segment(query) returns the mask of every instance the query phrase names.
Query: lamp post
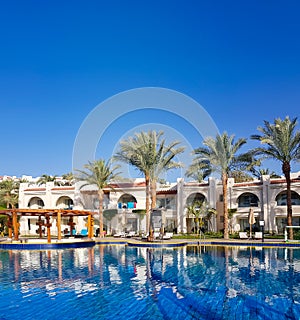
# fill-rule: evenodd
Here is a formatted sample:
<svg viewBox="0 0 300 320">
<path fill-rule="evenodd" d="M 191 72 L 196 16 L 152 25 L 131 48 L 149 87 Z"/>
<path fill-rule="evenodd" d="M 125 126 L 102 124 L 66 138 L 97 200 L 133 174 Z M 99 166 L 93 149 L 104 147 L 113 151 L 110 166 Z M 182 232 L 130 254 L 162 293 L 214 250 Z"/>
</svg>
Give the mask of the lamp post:
<svg viewBox="0 0 300 320">
<path fill-rule="evenodd" d="M 260 220 L 259 222 L 262 232 L 262 242 L 264 242 L 264 220 Z"/>
</svg>

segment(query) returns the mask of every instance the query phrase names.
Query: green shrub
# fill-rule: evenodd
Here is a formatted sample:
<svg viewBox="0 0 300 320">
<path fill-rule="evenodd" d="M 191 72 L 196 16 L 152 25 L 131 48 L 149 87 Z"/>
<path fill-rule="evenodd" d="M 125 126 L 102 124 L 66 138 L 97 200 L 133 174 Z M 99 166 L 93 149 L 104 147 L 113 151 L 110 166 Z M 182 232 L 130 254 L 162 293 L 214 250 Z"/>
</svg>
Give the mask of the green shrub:
<svg viewBox="0 0 300 320">
<path fill-rule="evenodd" d="M 206 238 L 223 238 L 223 236 L 224 236 L 222 232 L 206 232 L 205 235 Z"/>
<path fill-rule="evenodd" d="M 294 240 L 300 240 L 300 230 L 298 230 L 294 232 Z"/>
</svg>

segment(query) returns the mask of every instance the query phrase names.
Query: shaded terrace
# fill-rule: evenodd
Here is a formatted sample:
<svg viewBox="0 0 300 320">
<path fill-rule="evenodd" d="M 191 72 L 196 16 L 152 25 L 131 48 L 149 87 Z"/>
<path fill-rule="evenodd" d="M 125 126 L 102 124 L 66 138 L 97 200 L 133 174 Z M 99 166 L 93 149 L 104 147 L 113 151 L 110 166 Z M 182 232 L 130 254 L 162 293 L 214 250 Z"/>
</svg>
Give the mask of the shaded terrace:
<svg viewBox="0 0 300 320">
<path fill-rule="evenodd" d="M 87 223 L 88 237 L 91 238 L 93 237 L 93 227 L 94 221 L 93 216 L 95 213 L 90 211 L 82 210 L 75 210 L 53 209 L 8 209 L 4 210 L 0 210 L 0 214 L 8 216 L 7 224 L 8 230 L 8 237 L 15 240 L 19 240 L 19 226 L 18 217 L 31 216 L 38 217 L 38 222 L 37 222 L 39 233 L 40 238 L 42 238 L 42 228 L 45 227 L 47 231 L 47 242 L 51 244 L 51 233 L 50 228 L 53 226 L 49 219 L 56 219 L 57 235 L 58 240 L 61 240 L 62 236 L 61 224 L 63 217 L 68 217 L 69 219 L 68 223 L 70 231 L 70 235 L 72 235 L 75 228 L 75 224 L 73 220 L 74 217 L 83 216 L 88 217 Z"/>
</svg>

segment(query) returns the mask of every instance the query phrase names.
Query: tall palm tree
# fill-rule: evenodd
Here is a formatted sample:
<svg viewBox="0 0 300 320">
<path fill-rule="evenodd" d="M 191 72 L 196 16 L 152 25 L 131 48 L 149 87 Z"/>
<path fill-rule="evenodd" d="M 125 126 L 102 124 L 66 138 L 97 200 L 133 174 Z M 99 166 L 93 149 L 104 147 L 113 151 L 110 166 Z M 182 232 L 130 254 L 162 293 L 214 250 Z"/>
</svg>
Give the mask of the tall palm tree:
<svg viewBox="0 0 300 320">
<path fill-rule="evenodd" d="M 178 141 L 174 141 L 167 145 L 165 139 L 161 139 L 163 135 L 163 131 L 156 133 L 155 131 L 151 131 L 148 135 L 151 142 L 152 141 L 149 145 L 153 146 L 151 150 L 152 152 L 152 157 L 151 157 L 154 161 L 152 168 L 150 172 L 151 188 L 151 209 L 156 208 L 156 188 L 157 182 L 161 174 L 169 170 L 179 168 L 183 166 L 183 164 L 179 162 L 173 160 L 176 156 L 183 152 L 185 148 L 177 146 L 181 143 Z"/>
<path fill-rule="evenodd" d="M 261 134 L 252 135 L 251 138 L 260 141 L 262 146 L 258 147 L 253 150 L 253 153 L 259 156 L 263 159 L 274 159 L 280 161 L 282 165 L 282 171 L 285 177 L 287 186 L 287 225 L 292 227 L 292 214 L 291 191 L 291 179 L 290 175 L 291 169 L 291 162 L 300 160 L 300 131 L 296 130 L 297 118 L 291 119 L 287 116 L 284 120 L 278 118 L 274 120 L 274 124 L 264 120 L 264 127 L 258 127 L 257 129 Z M 293 240 L 293 230 L 289 228 L 289 238 Z"/>
<path fill-rule="evenodd" d="M 238 139 L 235 143 L 234 139 L 234 135 L 230 136 L 225 132 L 222 134 L 218 134 L 216 138 L 208 137 L 203 142 L 204 146 L 194 150 L 194 152 L 198 161 L 214 172 L 218 172 L 221 176 L 223 189 L 223 202 L 224 224 L 224 239 L 229 239 L 228 224 L 228 201 L 227 197 L 228 185 L 228 178 L 231 171 L 238 170 L 249 170 L 254 161 L 251 154 L 247 153 L 236 155 L 239 149 L 246 143 L 246 139 L 242 138 Z"/>
<path fill-rule="evenodd" d="M 19 181 L 11 180 L 5 180 L 0 183 L 0 202 L 4 204 L 5 204 L 7 209 L 14 208 L 15 208 L 18 203 L 19 189 Z"/>
<path fill-rule="evenodd" d="M 179 142 L 174 142 L 166 146 L 165 139 L 161 139 L 164 133 L 162 131 L 158 132 L 154 131 L 150 131 L 144 132 L 137 133 L 133 136 L 121 141 L 120 144 L 120 150 L 115 154 L 114 159 L 118 161 L 124 162 L 129 164 L 136 168 L 139 172 L 143 174 L 145 178 L 146 188 L 146 228 L 150 235 L 150 197 L 152 198 L 151 207 L 154 208 L 156 204 L 156 182 L 158 177 L 163 171 L 180 166 L 180 164 L 173 161 L 174 157 L 183 151 L 183 148 L 176 148 Z M 151 186 L 153 191 L 151 193 Z"/>
<path fill-rule="evenodd" d="M 98 190 L 99 210 L 99 223 L 100 235 L 102 238 L 103 234 L 103 209 L 104 193 L 103 188 L 108 186 L 110 181 L 116 178 L 117 174 L 116 170 L 120 167 L 117 165 L 112 166 L 110 159 L 106 162 L 102 159 L 99 160 L 96 160 L 92 162 L 88 162 L 88 164 L 84 165 L 85 170 L 75 170 L 78 172 L 78 176 L 76 177 L 77 181 L 81 181 L 84 183 L 79 187 L 81 188 L 87 185 L 96 185 Z"/>
</svg>

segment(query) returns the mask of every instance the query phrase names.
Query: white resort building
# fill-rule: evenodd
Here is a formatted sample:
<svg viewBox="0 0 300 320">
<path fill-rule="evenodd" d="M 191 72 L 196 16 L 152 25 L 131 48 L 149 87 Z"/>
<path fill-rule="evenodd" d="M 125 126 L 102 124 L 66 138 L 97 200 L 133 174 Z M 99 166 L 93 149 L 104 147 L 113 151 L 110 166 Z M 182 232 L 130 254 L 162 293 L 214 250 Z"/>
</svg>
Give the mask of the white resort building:
<svg viewBox="0 0 300 320">
<path fill-rule="evenodd" d="M 235 183 L 233 179 L 229 179 L 228 188 L 228 207 L 234 212 L 229 222 L 230 229 L 234 232 L 243 231 L 249 228 L 248 217 L 250 208 L 253 208 L 256 221 L 255 225 L 259 229 L 260 221 L 264 221 L 265 232 L 274 233 L 282 233 L 286 224 L 286 183 L 284 178 L 272 179 L 268 176 L 262 176 L 262 179 L 241 183 Z M 208 208 L 216 208 L 217 214 L 212 219 L 208 227 L 209 231 L 222 231 L 224 216 L 222 206 L 223 197 L 222 190 L 222 183 L 218 179 L 212 178 L 203 183 L 189 182 L 180 177 L 175 184 L 158 185 L 157 192 L 157 209 L 153 215 L 154 228 L 158 228 L 163 224 L 165 231 L 180 233 L 192 233 L 194 229 L 194 218 L 187 213 L 187 206 L 196 200 L 205 200 Z M 123 231 L 141 233 L 145 231 L 146 220 L 144 215 L 145 203 L 145 183 L 143 179 L 137 179 L 131 182 L 112 183 L 111 188 L 105 189 L 104 214 L 104 224 L 107 234 L 114 234 Z M 39 208 L 52 209 L 56 208 L 86 210 L 98 212 L 99 205 L 96 188 L 86 186 L 80 189 L 80 185 L 70 186 L 55 186 L 52 181 L 43 186 L 38 186 L 27 183 L 21 183 L 19 193 L 19 208 L 37 209 Z M 292 188 L 293 225 L 300 226 L 300 172 L 292 175 L 291 190 Z M 37 218 L 23 216 L 20 221 L 20 233 L 25 235 L 38 233 Z M 81 229 L 87 228 L 83 217 L 74 218 L 76 232 L 80 233 Z M 62 228 L 68 228 L 68 222 L 66 217 L 62 224 Z M 55 235 L 56 230 L 54 220 L 51 232 Z M 96 213 L 95 218 L 95 228 L 97 228 L 98 217 Z"/>
</svg>

